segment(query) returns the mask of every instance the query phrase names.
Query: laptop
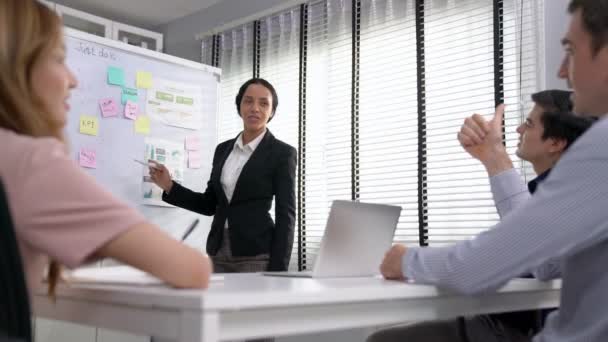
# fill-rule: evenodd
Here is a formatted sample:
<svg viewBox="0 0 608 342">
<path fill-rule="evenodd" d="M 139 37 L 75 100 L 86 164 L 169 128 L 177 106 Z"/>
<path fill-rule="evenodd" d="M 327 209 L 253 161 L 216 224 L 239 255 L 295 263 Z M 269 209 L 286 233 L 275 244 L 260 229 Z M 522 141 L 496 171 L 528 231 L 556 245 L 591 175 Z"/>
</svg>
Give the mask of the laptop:
<svg viewBox="0 0 608 342">
<path fill-rule="evenodd" d="M 325 231 L 315 263 L 312 271 L 296 272 L 262 272 L 267 276 L 328 278 L 333 277 L 365 277 L 379 274 L 379 267 L 386 252 L 391 246 L 394 234 L 401 210 L 399 206 L 366 203 L 340 200 L 336 200 L 332 203 Z"/>
</svg>

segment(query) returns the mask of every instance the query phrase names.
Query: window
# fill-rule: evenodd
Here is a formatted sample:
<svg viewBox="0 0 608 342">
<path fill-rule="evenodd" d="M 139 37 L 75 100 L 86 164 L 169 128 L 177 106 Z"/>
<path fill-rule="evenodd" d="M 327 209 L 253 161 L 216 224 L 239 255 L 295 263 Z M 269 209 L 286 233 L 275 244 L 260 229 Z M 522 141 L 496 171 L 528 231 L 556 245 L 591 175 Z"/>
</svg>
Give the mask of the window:
<svg viewBox="0 0 608 342">
<path fill-rule="evenodd" d="M 303 231 L 303 263 L 304 267 L 311 268 L 318 251 L 332 200 L 340 199 L 351 199 L 352 193 L 351 169 L 352 165 L 351 140 L 352 46 L 352 5 L 349 1 L 331 0 L 313 3 L 308 8 L 308 24 L 306 98 L 306 118 L 304 130 L 305 142 L 303 158 L 305 191 L 302 195 L 304 200 L 300 210 L 304 210 Z"/>
<path fill-rule="evenodd" d="M 416 29 L 414 1 L 370 0 L 361 0 L 360 67 L 359 100 L 359 199 L 364 202 L 371 202 L 398 205 L 402 207 L 402 211 L 394 241 L 417 245 L 419 241 L 418 206 L 418 127 Z"/>
<path fill-rule="evenodd" d="M 403 209 L 394 241 L 410 244 L 442 245 L 469 238 L 495 224 L 498 219 L 484 168 L 460 147 L 456 137 L 464 118 L 475 113 L 485 114 L 490 120 L 495 103 L 504 101 L 507 106 L 504 135 L 507 148 L 517 167 L 528 180 L 534 175 L 529 165 L 518 160 L 514 155 L 518 138 L 515 130 L 532 106 L 530 95 L 539 89 L 538 72 L 543 56 L 539 55 L 542 32 L 542 0 L 324 0 L 317 1 L 259 20 L 257 32 L 251 33 L 253 25 L 222 33 L 221 56 L 223 102 L 233 106 L 234 86 L 249 78 L 255 68 L 276 87 L 280 100 L 277 118 L 268 126 L 278 138 L 300 148 L 299 198 L 298 207 L 302 235 L 299 247 L 301 268 L 310 268 L 317 253 L 332 199 L 348 199 L 400 205 Z M 238 130 L 223 116 L 219 124 L 220 137 L 232 138 Z"/>
<path fill-rule="evenodd" d="M 235 103 L 235 98 L 241 85 L 253 76 L 253 24 L 248 24 L 223 33 L 222 32 L 220 40 L 221 48 L 220 66 L 222 70 L 221 89 L 218 136 L 220 142 L 234 138 L 242 129 L 242 120 L 239 118 Z"/>
<path fill-rule="evenodd" d="M 480 163 L 469 156 L 460 146 L 456 138 L 464 118 L 475 113 L 493 113 L 495 100 L 494 77 L 494 34 L 493 3 L 486 0 L 467 0 L 463 1 L 426 1 L 424 10 L 426 110 L 426 144 L 428 191 L 428 245 L 442 244 L 468 238 L 492 226 L 498 219 L 490 191 L 486 172 Z"/>
<path fill-rule="evenodd" d="M 260 77 L 269 81 L 278 92 L 279 105 L 273 118 L 268 127 L 275 137 L 296 148 L 299 142 L 299 68 L 300 38 L 300 9 L 296 8 L 276 15 L 261 19 L 259 23 L 259 43 Z M 296 230 L 294 236 L 294 245 L 289 269 L 297 270 L 298 235 Z M 274 220 L 274 202 L 270 212 Z"/>
</svg>

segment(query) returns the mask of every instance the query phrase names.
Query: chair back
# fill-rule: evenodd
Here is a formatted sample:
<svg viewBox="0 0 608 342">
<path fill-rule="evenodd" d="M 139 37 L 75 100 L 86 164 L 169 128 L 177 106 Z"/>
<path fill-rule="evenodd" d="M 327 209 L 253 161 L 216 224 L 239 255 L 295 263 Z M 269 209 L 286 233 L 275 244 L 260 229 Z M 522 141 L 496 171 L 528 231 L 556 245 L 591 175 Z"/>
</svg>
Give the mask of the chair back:
<svg viewBox="0 0 608 342">
<path fill-rule="evenodd" d="M 8 200 L 2 183 L 0 179 L 0 335 L 3 339 L 16 340 L 27 342 L 32 342 L 31 312 L 30 308 L 29 297 L 22 260 L 16 237 L 15 229 L 9 208 Z"/>
</svg>

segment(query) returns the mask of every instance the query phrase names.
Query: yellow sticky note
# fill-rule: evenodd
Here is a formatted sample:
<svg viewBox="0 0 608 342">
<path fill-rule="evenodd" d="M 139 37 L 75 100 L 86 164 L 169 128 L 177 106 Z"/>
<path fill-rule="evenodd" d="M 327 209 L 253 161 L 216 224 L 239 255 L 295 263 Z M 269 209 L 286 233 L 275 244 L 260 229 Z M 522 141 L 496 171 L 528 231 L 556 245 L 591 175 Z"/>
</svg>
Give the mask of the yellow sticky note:
<svg viewBox="0 0 608 342">
<path fill-rule="evenodd" d="M 81 134 L 92 135 L 96 136 L 98 135 L 99 127 L 99 123 L 97 117 L 85 115 L 81 115 L 80 120 L 80 128 L 79 130 Z"/>
<path fill-rule="evenodd" d="M 136 133 L 145 134 L 149 134 L 150 132 L 150 120 L 148 116 L 138 115 L 136 120 L 135 121 L 135 129 Z"/>
<path fill-rule="evenodd" d="M 150 72 L 146 72 L 138 71 L 136 75 L 136 87 L 142 89 L 148 89 L 152 87 L 152 75 Z"/>
</svg>

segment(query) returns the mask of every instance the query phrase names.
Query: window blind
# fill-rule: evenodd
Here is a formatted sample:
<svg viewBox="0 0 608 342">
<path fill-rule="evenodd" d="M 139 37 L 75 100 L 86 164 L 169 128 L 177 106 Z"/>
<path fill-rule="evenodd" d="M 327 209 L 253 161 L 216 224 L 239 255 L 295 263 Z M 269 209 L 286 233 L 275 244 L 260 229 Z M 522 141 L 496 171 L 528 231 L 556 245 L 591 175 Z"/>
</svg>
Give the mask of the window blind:
<svg viewBox="0 0 608 342">
<path fill-rule="evenodd" d="M 504 101 L 508 107 L 505 116 L 505 143 L 513 158 L 518 138 L 515 130 L 530 107 L 529 95 L 537 88 L 534 54 L 535 36 L 522 30 L 531 29 L 532 17 L 534 2 L 526 2 L 521 9 L 521 1 L 498 1 L 490 2 L 481 0 L 439 1 L 425 1 L 425 44 L 427 123 L 428 197 L 429 245 L 437 245 L 467 239 L 494 225 L 499 219 L 492 200 L 487 174 L 479 162 L 472 159 L 458 144 L 456 135 L 465 117 L 475 113 L 486 114 L 489 120 L 493 113 L 495 100 Z M 494 83 L 497 77 L 503 77 L 498 80 L 502 91 L 500 98 L 496 97 Z M 499 34 L 498 50 L 494 49 L 495 29 Z M 525 165 L 514 159 L 519 166 L 525 171 Z"/>
<path fill-rule="evenodd" d="M 530 163 L 524 162 L 516 157 L 515 152 L 517 148 L 518 138 L 516 131 L 517 126 L 523 122 L 534 105 L 530 95 L 540 90 L 540 67 L 544 60 L 542 40 L 543 17 L 543 1 L 537 0 L 532 1 L 510 0 L 503 0 L 504 16 L 504 74 L 505 102 L 507 109 L 505 116 L 505 128 L 507 149 L 516 167 L 527 181 L 537 177 Z"/>
<path fill-rule="evenodd" d="M 518 135 L 515 130 L 532 107 L 530 95 L 540 87 L 539 74 L 542 59 L 543 0 L 322 0 L 258 20 L 258 43 L 254 49 L 252 24 L 221 33 L 222 105 L 219 132 L 221 139 L 233 138 L 241 129 L 241 122 L 234 112 L 234 96 L 241 83 L 252 76 L 254 69 L 276 86 L 280 101 L 277 116 L 269 127 L 278 138 L 300 149 L 301 173 L 298 178 L 302 191 L 298 208 L 302 232 L 300 248 L 302 268 L 311 268 L 318 250 L 332 200 L 354 198 L 363 201 L 395 204 L 404 207 L 394 241 L 415 244 L 418 240 L 436 246 L 470 238 L 495 224 L 498 220 L 484 167 L 460 148 L 456 137 L 465 117 L 479 113 L 491 119 L 496 101 L 504 101 L 507 106 L 504 135 L 507 148 L 516 166 L 528 180 L 534 176 L 530 165 L 515 158 Z M 304 9 L 304 35 L 300 36 L 300 9 Z M 419 213 L 424 220 L 424 229 L 420 230 Z"/>
<path fill-rule="evenodd" d="M 394 241 L 411 244 L 418 244 L 418 202 L 417 198 L 418 180 L 417 160 L 418 156 L 418 134 L 416 40 L 415 1 L 371 0 L 363 0 L 361 4 L 360 61 L 360 71 L 359 158 L 359 174 L 360 200 L 364 202 L 382 203 L 402 206 L 402 211 L 395 235 Z"/>
<path fill-rule="evenodd" d="M 235 98 L 241 85 L 246 81 L 253 77 L 253 24 L 249 24 L 221 33 L 220 42 L 222 50 L 220 56 L 220 66 L 222 70 L 221 91 L 218 134 L 219 142 L 234 138 L 242 129 L 242 121 L 238 115 L 235 103 Z"/>
<path fill-rule="evenodd" d="M 275 116 L 267 127 L 272 131 L 276 138 L 282 140 L 297 149 L 299 138 L 299 68 L 300 38 L 300 8 L 295 8 L 260 20 L 259 45 L 259 67 L 260 77 L 266 79 L 278 90 L 279 104 Z M 294 237 L 294 244 L 289 268 L 297 270 L 298 266 L 297 253 L 298 248 L 297 221 Z M 271 210 L 271 215 L 274 220 L 274 201 Z"/>
<path fill-rule="evenodd" d="M 351 132 L 352 50 L 352 5 L 351 1 L 330 0 L 312 3 L 308 7 L 307 79 L 306 118 L 304 127 L 305 147 L 304 162 L 306 166 L 303 177 L 306 184 L 303 207 L 305 211 L 305 232 L 303 247 L 303 266 L 310 269 L 314 264 L 326 223 L 331 202 L 337 199 L 351 199 Z"/>
<path fill-rule="evenodd" d="M 424 22 L 426 81 L 426 151 L 428 184 L 428 245 L 438 245 L 468 238 L 490 227 L 498 218 L 492 199 L 486 174 L 480 163 L 469 156 L 460 146 L 456 137 L 465 117 L 478 113 L 492 113 L 494 105 L 494 58 L 493 54 L 494 36 L 493 3 L 485 0 L 437 1 L 425 1 Z"/>
</svg>

